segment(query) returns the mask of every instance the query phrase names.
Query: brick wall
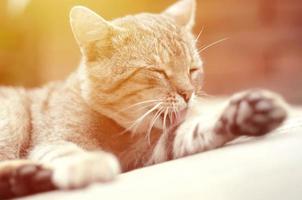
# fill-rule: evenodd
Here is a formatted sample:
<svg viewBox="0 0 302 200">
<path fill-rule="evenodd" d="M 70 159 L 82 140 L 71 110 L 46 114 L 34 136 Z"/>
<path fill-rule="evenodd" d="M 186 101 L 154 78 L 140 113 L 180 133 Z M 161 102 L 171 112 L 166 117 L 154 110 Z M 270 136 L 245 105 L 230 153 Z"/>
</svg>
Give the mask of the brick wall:
<svg viewBox="0 0 302 200">
<path fill-rule="evenodd" d="M 291 102 L 302 103 L 302 6 L 302 1 L 298 0 L 232 0 L 199 0 L 198 17 L 196 32 L 204 25 L 204 31 L 201 38 L 201 43 L 206 44 L 225 37 L 230 37 L 227 41 L 208 49 L 202 53 L 205 64 L 207 75 L 207 79 L 205 87 L 208 92 L 212 94 L 225 94 L 244 89 L 254 87 L 265 87 L 279 92 L 285 95 Z"/>
</svg>

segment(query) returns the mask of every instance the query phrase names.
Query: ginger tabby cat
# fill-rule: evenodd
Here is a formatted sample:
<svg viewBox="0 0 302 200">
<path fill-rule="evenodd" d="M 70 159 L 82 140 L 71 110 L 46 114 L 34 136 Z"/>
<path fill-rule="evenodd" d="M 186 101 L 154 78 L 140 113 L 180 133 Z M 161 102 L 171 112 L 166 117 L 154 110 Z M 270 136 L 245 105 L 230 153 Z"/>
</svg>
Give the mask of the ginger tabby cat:
<svg viewBox="0 0 302 200">
<path fill-rule="evenodd" d="M 196 38 L 192 33 L 197 2 L 193 0 L 180 0 L 160 14 L 151 14 L 145 13 L 108 21 L 85 7 L 77 6 L 71 10 L 70 19 L 72 29 L 83 56 L 80 67 L 64 81 L 52 83 L 40 88 L 31 90 L 5 87 L 0 89 L 0 199 L 26 195 L 56 189 L 71 189 L 83 187 L 95 182 L 110 181 L 120 173 L 153 164 L 220 147 L 230 141 L 243 135 L 252 136 L 261 136 L 278 127 L 286 117 L 285 107 L 281 99 L 274 94 L 259 90 L 252 90 L 237 94 L 224 103 L 216 103 L 204 96 L 202 90 L 203 68 L 196 44 Z"/>
</svg>

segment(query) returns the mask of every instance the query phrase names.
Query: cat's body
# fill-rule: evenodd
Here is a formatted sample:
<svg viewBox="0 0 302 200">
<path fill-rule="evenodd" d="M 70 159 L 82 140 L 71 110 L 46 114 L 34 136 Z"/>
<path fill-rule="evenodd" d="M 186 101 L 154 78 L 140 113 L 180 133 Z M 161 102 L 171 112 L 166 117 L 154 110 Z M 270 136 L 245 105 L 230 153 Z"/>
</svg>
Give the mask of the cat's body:
<svg viewBox="0 0 302 200">
<path fill-rule="evenodd" d="M 71 12 L 71 22 L 74 34 L 83 54 L 83 60 L 79 68 L 64 81 L 50 84 L 38 89 L 30 90 L 11 88 L 0 88 L 0 161 L 0 197 L 20 196 L 56 188 L 65 189 L 82 187 L 94 182 L 111 180 L 121 171 L 126 171 L 153 164 L 216 148 L 242 135 L 257 136 L 265 134 L 281 124 L 286 115 L 280 99 L 266 92 L 260 91 L 249 91 L 236 95 L 223 104 L 212 106 L 211 101 L 205 100 L 200 96 L 202 81 L 202 66 L 191 30 L 194 23 L 195 0 L 182 0 L 177 3 L 160 15 L 144 14 L 122 18 L 109 23 L 88 9 L 81 7 L 74 8 Z"/>
<path fill-rule="evenodd" d="M 114 154 L 118 157 L 122 164 L 123 171 L 127 171 L 136 168 L 144 166 L 147 161 L 141 159 L 144 155 L 147 159 L 152 152 L 152 144 L 159 139 L 160 130 L 153 130 L 152 135 L 150 140 L 141 135 L 134 135 L 128 132 L 113 120 L 95 111 L 85 103 L 79 93 L 79 83 L 73 74 L 66 82 L 60 82 L 52 83 L 40 88 L 32 90 L 28 90 L 13 88 L 1 88 L 0 92 L 1 112 L 2 122 L 0 126 L 1 131 L 1 139 L 9 139 L 4 143 L 0 143 L 1 150 L 1 160 L 26 159 L 29 157 L 39 160 L 36 156 L 31 153 L 37 147 L 42 145 L 44 147 L 48 145 L 59 143 L 63 141 L 75 143 L 84 149 L 91 151 L 103 150 Z M 12 117 L 8 118 L 8 112 Z"/>
</svg>

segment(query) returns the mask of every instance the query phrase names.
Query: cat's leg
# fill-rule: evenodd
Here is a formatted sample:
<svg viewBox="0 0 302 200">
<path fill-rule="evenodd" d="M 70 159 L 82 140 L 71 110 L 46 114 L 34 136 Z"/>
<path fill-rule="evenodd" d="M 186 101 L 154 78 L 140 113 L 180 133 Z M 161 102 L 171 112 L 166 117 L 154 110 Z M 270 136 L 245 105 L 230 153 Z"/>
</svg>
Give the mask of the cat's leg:
<svg viewBox="0 0 302 200">
<path fill-rule="evenodd" d="M 172 147 L 173 158 L 177 158 L 196 153 L 220 147 L 229 142 L 241 136 L 261 136 L 277 128 L 285 119 L 287 115 L 285 104 L 279 96 L 270 92 L 259 90 L 252 90 L 234 95 L 223 109 L 217 109 L 216 114 L 211 112 L 215 110 L 201 111 L 197 116 L 192 116 L 179 126 L 175 132 Z"/>
<path fill-rule="evenodd" d="M 95 182 L 103 182 L 112 180 L 120 171 L 120 167 L 117 159 L 111 154 L 101 151 L 90 152 L 83 149 L 72 143 L 63 141 L 52 144 L 44 144 L 38 145 L 29 153 L 29 160 L 20 160 L 4 161 L 0 163 L 0 199 L 19 197 L 32 194 L 49 191 L 56 189 L 70 189 L 83 187 Z"/>
<path fill-rule="evenodd" d="M 0 91 L 0 161 L 5 160 L 9 160 L 18 159 L 22 157 L 25 153 L 25 149 L 29 146 L 30 140 L 30 133 L 31 125 L 29 107 L 30 101 L 27 97 L 25 91 L 20 89 L 20 90 L 8 88 L 1 88 Z"/>
<path fill-rule="evenodd" d="M 49 185 L 50 181 L 50 171 L 37 163 L 27 160 L 18 160 L 26 156 L 26 151 L 30 143 L 30 131 L 31 127 L 29 107 L 30 107 L 30 101 L 27 97 L 26 92 L 22 89 L 1 88 L 0 93 L 0 199 L 4 199 L 31 194 L 39 190 L 39 192 L 53 189 L 53 185 Z"/>
<path fill-rule="evenodd" d="M 38 145 L 30 154 L 30 159 L 43 164 L 50 166 L 53 171 L 52 180 L 56 187 L 60 189 L 70 189 L 83 187 L 88 185 L 94 182 L 104 182 L 109 181 L 115 178 L 120 172 L 120 167 L 119 163 L 117 159 L 113 154 L 107 153 L 103 151 L 86 151 L 79 147 L 75 144 L 68 142 L 63 141 L 53 144 L 46 144 Z"/>
<path fill-rule="evenodd" d="M 112 155 L 103 151 L 89 152 L 82 149 L 73 143 L 65 142 L 61 142 L 56 144 L 45 144 L 37 146 L 30 154 L 29 159 L 31 160 L 16 160 L 2 161 L 0 164 L 0 199 L 19 197 L 52 190 L 57 189 L 72 189 L 86 186 L 94 182 L 103 182 L 112 180 L 120 171 L 120 167 L 116 158 Z"/>
</svg>

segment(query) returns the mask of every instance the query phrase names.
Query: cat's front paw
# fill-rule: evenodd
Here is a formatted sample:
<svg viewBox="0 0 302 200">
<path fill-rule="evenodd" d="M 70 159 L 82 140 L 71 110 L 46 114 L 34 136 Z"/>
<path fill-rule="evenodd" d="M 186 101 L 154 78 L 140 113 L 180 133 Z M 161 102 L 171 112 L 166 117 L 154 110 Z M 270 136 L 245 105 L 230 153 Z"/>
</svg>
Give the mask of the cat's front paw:
<svg viewBox="0 0 302 200">
<path fill-rule="evenodd" d="M 234 95 L 231 99 L 229 104 L 223 113 L 220 119 L 217 127 L 217 131 L 230 133 L 236 135 L 259 136 L 263 135 L 271 131 L 281 125 L 281 124 L 286 118 L 287 114 L 284 103 L 281 98 L 277 95 L 273 93 L 267 91 L 259 90 L 252 90 L 245 92 Z"/>
<path fill-rule="evenodd" d="M 120 172 L 120 166 L 118 161 L 116 157 L 111 154 L 103 152 L 90 152 L 88 153 L 78 154 L 71 156 L 58 161 L 54 170 L 53 181 L 56 186 L 61 189 L 72 189 L 84 187 L 92 183 L 97 182 L 106 182 L 111 180 L 115 178 Z"/>
</svg>

